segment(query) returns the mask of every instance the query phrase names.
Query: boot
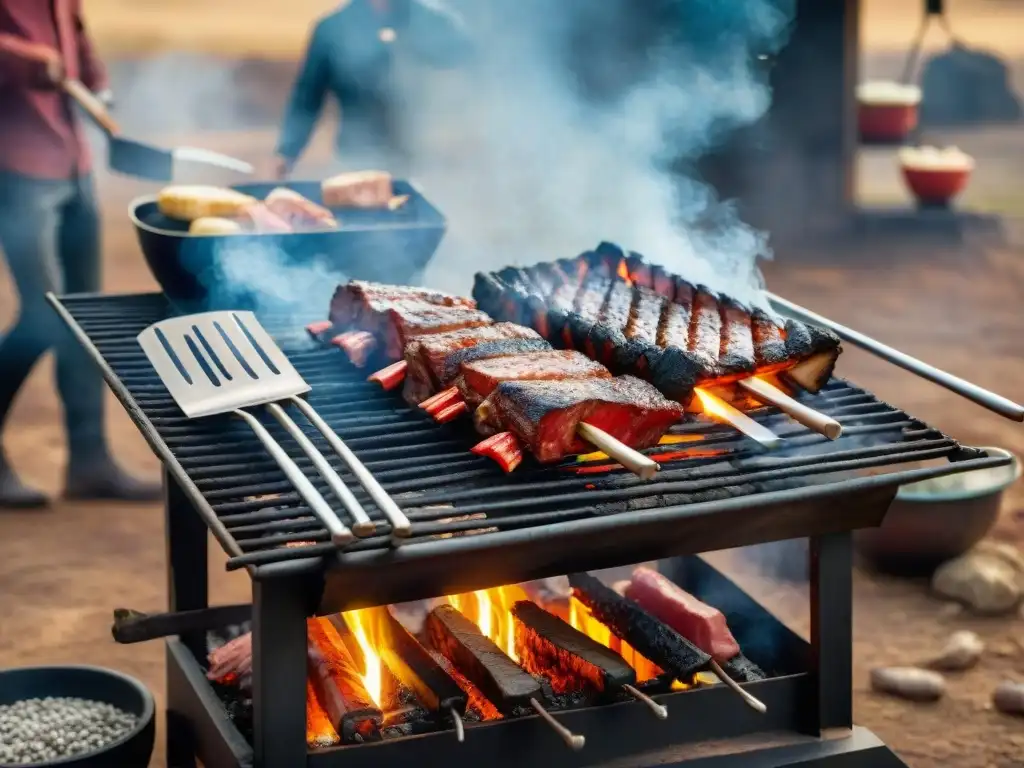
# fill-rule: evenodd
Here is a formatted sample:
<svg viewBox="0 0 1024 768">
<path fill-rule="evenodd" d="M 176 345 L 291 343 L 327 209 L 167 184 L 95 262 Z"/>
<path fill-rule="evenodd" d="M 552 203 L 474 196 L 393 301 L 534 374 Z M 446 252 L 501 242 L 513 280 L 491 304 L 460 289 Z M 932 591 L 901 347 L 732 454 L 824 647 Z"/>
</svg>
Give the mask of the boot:
<svg viewBox="0 0 1024 768">
<path fill-rule="evenodd" d="M 7 461 L 5 456 L 0 451 L 0 509 L 40 509 L 49 505 L 49 498 L 40 491 L 23 484 Z"/>
<path fill-rule="evenodd" d="M 134 477 L 123 470 L 110 458 L 85 463 L 72 461 L 68 469 L 64 497 L 69 500 L 84 501 L 105 501 L 146 502 L 159 500 L 162 496 L 162 487 L 160 483 L 147 482 Z"/>
</svg>

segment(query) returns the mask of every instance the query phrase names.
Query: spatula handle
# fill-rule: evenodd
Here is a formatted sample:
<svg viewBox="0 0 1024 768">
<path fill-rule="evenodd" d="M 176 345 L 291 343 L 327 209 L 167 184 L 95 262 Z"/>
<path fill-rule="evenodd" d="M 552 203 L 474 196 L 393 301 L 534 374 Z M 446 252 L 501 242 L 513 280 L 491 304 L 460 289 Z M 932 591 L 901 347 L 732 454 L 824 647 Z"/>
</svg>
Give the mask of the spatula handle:
<svg viewBox="0 0 1024 768">
<path fill-rule="evenodd" d="M 375 530 L 375 525 L 342 479 L 319 450 L 303 432 L 286 411 L 276 403 L 270 403 L 265 406 L 271 414 L 285 429 L 309 458 L 354 520 L 352 529 L 357 537 L 371 536 Z"/>
<path fill-rule="evenodd" d="M 117 136 L 120 132 L 120 127 L 101 100 L 94 94 L 79 80 L 67 79 L 62 82 L 62 89 L 110 136 Z"/>
<path fill-rule="evenodd" d="M 411 524 L 407 517 L 362 463 L 346 445 L 328 424 L 324 421 L 310 404 L 300 397 L 294 396 L 290 399 L 320 432 L 338 455 L 347 465 L 378 507 L 387 518 L 392 528 L 392 536 L 398 538 L 408 538 L 412 531 Z"/>
<path fill-rule="evenodd" d="M 236 410 L 232 412 L 243 418 L 294 486 L 302 499 L 307 503 L 314 514 L 327 529 L 334 544 L 340 546 L 350 543 L 354 538 L 353 534 L 340 520 L 331 507 L 280 445 L 259 421 L 253 415 L 241 410 Z"/>
</svg>

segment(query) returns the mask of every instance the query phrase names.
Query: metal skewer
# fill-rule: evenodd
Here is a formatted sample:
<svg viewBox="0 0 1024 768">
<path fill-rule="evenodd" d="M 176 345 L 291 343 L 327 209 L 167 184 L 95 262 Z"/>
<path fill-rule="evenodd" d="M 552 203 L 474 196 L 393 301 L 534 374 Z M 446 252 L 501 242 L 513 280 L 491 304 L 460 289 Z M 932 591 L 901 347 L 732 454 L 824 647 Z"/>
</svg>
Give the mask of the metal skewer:
<svg viewBox="0 0 1024 768">
<path fill-rule="evenodd" d="M 557 721 L 535 698 L 531 698 L 530 703 L 532 707 L 536 712 L 563 740 L 572 750 L 579 751 L 585 746 L 585 737 L 579 734 L 575 734 Z"/>
<path fill-rule="evenodd" d="M 631 448 L 603 430 L 585 423 L 579 423 L 576 430 L 578 435 L 617 462 L 637 475 L 642 479 L 649 480 L 660 470 L 660 465 L 649 457 Z"/>
<path fill-rule="evenodd" d="M 842 434 L 843 428 L 839 422 L 799 402 L 780 389 L 762 379 L 755 377 L 738 381 L 740 387 L 760 400 L 778 408 L 796 421 L 832 440 L 836 439 Z"/>
<path fill-rule="evenodd" d="M 1024 406 L 910 356 L 878 341 L 769 292 L 768 297 L 777 310 L 796 319 L 828 328 L 842 339 L 863 349 L 887 361 L 964 397 L 989 410 L 1015 421 L 1024 422 Z"/>
<path fill-rule="evenodd" d="M 625 691 L 638 701 L 644 704 L 660 719 L 665 720 L 668 716 L 668 711 L 663 705 L 659 704 L 648 696 L 631 685 L 627 684 L 622 687 Z"/>
<path fill-rule="evenodd" d="M 465 739 L 465 732 L 463 720 L 457 711 L 452 707 L 449 711 L 453 722 L 457 740 L 459 743 L 463 743 Z"/>
<path fill-rule="evenodd" d="M 712 659 L 710 663 L 710 668 L 719 679 L 739 695 L 742 697 L 746 704 L 756 711 L 763 714 L 767 711 L 767 706 L 743 688 L 730 677 L 726 673 L 717 661 Z"/>
</svg>

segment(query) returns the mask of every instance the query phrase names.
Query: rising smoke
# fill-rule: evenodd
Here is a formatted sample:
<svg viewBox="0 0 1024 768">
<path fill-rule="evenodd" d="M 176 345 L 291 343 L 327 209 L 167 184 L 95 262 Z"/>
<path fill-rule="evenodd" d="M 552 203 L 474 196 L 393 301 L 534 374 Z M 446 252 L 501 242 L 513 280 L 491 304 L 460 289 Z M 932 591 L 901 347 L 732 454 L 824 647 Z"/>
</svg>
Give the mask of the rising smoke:
<svg viewBox="0 0 1024 768">
<path fill-rule="evenodd" d="M 521 0 L 517 3 L 480 3 L 471 20 L 482 42 L 479 58 L 463 84 L 463 103 L 453 113 L 453 98 L 438 101 L 428 88 L 412 91 L 423 97 L 409 103 L 416 170 L 451 221 L 450 241 L 428 272 L 428 279 L 444 289 L 466 290 L 469 275 L 480 268 L 570 256 L 593 246 L 601 239 L 613 240 L 697 281 L 749 301 L 755 293 L 753 274 L 756 258 L 770 255 L 765 235 L 742 223 L 731 205 L 718 201 L 713 190 L 692 173 L 680 174 L 740 126 L 754 122 L 766 112 L 771 96 L 760 57 L 777 51 L 787 39 L 792 13 L 792 0 L 679 0 L 638 4 L 627 0 Z"/>
<path fill-rule="evenodd" d="M 735 128 L 754 122 L 767 111 L 771 95 L 761 57 L 774 53 L 787 41 L 794 0 L 480 0 L 450 0 L 465 18 L 476 42 L 475 59 L 457 71 L 427 71 L 414 58 L 401 62 L 397 77 L 413 176 L 448 218 L 449 234 L 424 276 L 427 284 L 465 294 L 475 271 L 576 255 L 603 240 L 615 241 L 684 276 L 747 301 L 757 300 L 756 259 L 770 256 L 766 234 L 751 228 L 692 171 L 697 160 L 725 140 Z M 227 66 L 184 81 L 182 69 L 157 61 L 136 73 L 134 89 L 122 102 L 131 113 L 173 114 L 180 122 L 197 110 L 223 112 L 238 103 Z M 275 310 L 290 297 L 308 304 L 311 291 L 347 276 L 324 261 L 308 269 L 284 268 L 284 255 L 266 248 L 258 254 L 221 259 L 226 269 L 212 280 L 222 292 L 226 283 L 263 294 L 269 288 Z"/>
</svg>

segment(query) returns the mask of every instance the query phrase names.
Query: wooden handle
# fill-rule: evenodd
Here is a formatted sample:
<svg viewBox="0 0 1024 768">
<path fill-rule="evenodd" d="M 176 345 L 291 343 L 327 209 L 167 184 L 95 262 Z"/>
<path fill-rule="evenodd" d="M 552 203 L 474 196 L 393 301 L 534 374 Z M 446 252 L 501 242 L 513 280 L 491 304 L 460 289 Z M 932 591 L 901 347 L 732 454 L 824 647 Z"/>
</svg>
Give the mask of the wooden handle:
<svg viewBox="0 0 1024 768">
<path fill-rule="evenodd" d="M 120 133 L 119 125 L 113 118 L 104 104 L 84 84 L 77 80 L 68 79 L 63 81 L 62 86 L 64 91 L 111 137 Z"/>
<path fill-rule="evenodd" d="M 843 429 L 840 423 L 830 417 L 812 409 L 794 399 L 781 390 L 764 380 L 754 377 L 739 381 L 739 386 L 763 402 L 773 405 L 803 425 L 825 436 L 831 440 L 837 439 L 842 433 Z"/>
<path fill-rule="evenodd" d="M 719 422 L 728 423 L 748 438 L 753 439 L 767 449 L 776 449 L 783 441 L 773 432 L 723 400 L 714 397 L 700 389 L 696 387 L 695 392 L 703 405 L 705 412 Z"/>
<path fill-rule="evenodd" d="M 659 464 L 649 457 L 629 447 L 606 432 L 586 423 L 580 423 L 577 427 L 577 434 L 584 440 L 590 443 L 611 458 L 643 479 L 648 480 L 652 478 L 660 468 Z"/>
</svg>

